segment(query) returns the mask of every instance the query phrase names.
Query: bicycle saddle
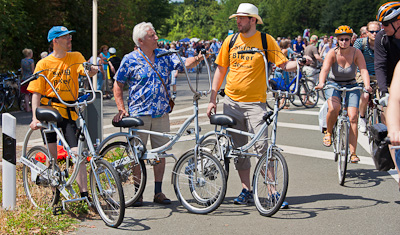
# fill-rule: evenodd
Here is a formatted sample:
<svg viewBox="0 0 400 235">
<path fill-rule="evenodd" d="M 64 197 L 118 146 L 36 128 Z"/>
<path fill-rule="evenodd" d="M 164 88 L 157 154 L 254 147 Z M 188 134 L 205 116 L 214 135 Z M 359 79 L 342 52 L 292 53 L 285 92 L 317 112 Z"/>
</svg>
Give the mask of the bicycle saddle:
<svg viewBox="0 0 400 235">
<path fill-rule="evenodd" d="M 116 122 L 112 121 L 113 126 L 116 127 L 121 127 L 126 128 L 142 126 L 144 125 L 144 123 L 140 118 L 132 117 L 124 117 L 123 119 L 118 122 Z"/>
<path fill-rule="evenodd" d="M 236 125 L 236 120 L 231 117 L 227 115 L 221 114 L 215 114 L 210 117 L 210 123 L 214 125 L 218 125 L 231 127 L 235 125 Z"/>
<path fill-rule="evenodd" d="M 44 122 L 61 122 L 63 119 L 59 112 L 54 108 L 47 106 L 41 106 L 36 109 L 36 117 L 39 121 Z"/>
</svg>

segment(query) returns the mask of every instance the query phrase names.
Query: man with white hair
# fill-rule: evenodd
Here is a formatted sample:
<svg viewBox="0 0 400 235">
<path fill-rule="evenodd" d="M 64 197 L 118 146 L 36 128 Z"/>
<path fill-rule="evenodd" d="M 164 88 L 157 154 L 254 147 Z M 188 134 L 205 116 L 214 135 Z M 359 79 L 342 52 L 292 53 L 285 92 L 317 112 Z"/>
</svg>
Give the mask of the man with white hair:
<svg viewBox="0 0 400 235">
<path fill-rule="evenodd" d="M 256 133 L 261 127 L 265 121 L 262 118 L 266 112 L 266 88 L 265 66 L 263 57 L 259 53 L 249 56 L 238 56 L 237 53 L 245 48 L 263 48 L 263 37 L 265 37 L 268 50 L 267 55 L 268 61 L 287 71 L 294 71 L 297 66 L 297 62 L 288 60 L 281 51 L 275 39 L 271 36 L 267 34 L 262 34 L 256 30 L 256 24 L 264 24 L 261 18 L 258 14 L 258 8 L 252 4 L 248 3 L 243 3 L 239 5 L 236 15 L 235 13 L 228 18 L 236 18 L 239 34 L 228 36 L 225 40 L 221 48 L 218 56 L 215 62 L 218 66 L 215 72 L 212 86 L 212 90 L 208 107 L 207 113 L 210 118 L 212 113 L 216 113 L 216 97 L 227 73 L 229 67 L 229 72 L 226 79 L 225 94 L 223 109 L 224 114 L 234 117 L 237 123 L 234 128 L 249 132 Z M 239 174 L 243 189 L 240 195 L 234 199 L 234 204 L 245 204 L 253 201 L 252 192 L 250 186 L 250 169 L 251 167 L 249 158 L 238 158 L 235 166 Z M 247 136 L 230 133 L 233 139 L 234 145 L 238 147 L 245 145 L 248 140 Z M 267 145 L 266 141 L 256 142 L 255 149 L 260 157 L 267 149 Z M 266 130 L 261 139 L 267 139 L 267 132 Z M 235 35 L 236 39 L 232 40 Z"/>
<path fill-rule="evenodd" d="M 138 117 L 143 120 L 144 124 L 141 128 L 153 131 L 162 132 L 170 132 L 169 112 L 172 110 L 169 104 L 170 92 L 170 75 L 173 70 L 180 69 L 181 65 L 179 59 L 175 56 L 166 56 L 157 58 L 156 55 L 164 52 L 157 48 L 157 42 L 158 38 L 152 23 L 143 22 L 136 25 L 133 30 L 133 40 L 139 48 L 126 55 L 125 55 L 115 76 L 114 91 L 115 101 L 119 111 L 113 119 L 114 123 L 120 121 L 123 117 L 130 116 Z M 154 166 L 155 190 L 154 202 L 161 204 L 170 204 L 171 201 L 162 193 L 162 183 L 165 166 L 165 160 L 163 157 L 160 162 Z M 156 148 L 163 145 L 169 141 L 168 138 L 150 135 L 152 148 Z M 185 60 L 185 67 L 192 68 L 202 59 L 199 55 Z M 125 109 L 123 97 L 123 88 L 126 82 L 129 86 L 128 105 L 128 110 Z M 144 144 L 147 144 L 148 134 L 138 133 Z M 141 206 L 143 202 L 142 194 L 134 205 Z"/>
</svg>

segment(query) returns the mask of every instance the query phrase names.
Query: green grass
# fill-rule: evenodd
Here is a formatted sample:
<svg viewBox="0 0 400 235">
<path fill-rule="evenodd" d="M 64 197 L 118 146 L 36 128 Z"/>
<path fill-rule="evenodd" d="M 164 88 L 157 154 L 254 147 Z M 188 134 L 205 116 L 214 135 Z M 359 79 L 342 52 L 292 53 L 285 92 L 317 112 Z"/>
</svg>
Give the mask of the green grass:
<svg viewBox="0 0 400 235">
<path fill-rule="evenodd" d="M 94 212 L 90 211 L 87 204 L 82 202 L 69 203 L 66 205 L 67 209 L 64 214 L 58 215 L 53 215 L 52 208 L 44 210 L 36 208 L 32 205 L 27 197 L 23 188 L 22 173 L 22 168 L 21 164 L 17 164 L 17 195 L 16 208 L 13 210 L 5 210 L 0 207 L 0 234 L 64 234 L 76 230 L 79 225 L 80 220 L 89 219 L 98 216 L 94 214 Z M 0 199 L 2 202 L 2 174 L 0 169 Z M 74 190 L 79 191 L 74 184 Z M 58 206 L 62 206 L 60 201 Z M 62 196 L 61 200 L 65 199 Z"/>
</svg>

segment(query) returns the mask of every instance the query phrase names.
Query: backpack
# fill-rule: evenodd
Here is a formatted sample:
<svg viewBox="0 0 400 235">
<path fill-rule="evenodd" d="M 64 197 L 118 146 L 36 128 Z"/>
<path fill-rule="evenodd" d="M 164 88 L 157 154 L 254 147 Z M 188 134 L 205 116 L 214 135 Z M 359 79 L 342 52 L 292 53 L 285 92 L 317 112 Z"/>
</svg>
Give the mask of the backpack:
<svg viewBox="0 0 400 235">
<path fill-rule="evenodd" d="M 269 49 L 268 48 L 267 39 L 266 40 L 266 35 L 265 33 L 261 33 L 261 38 L 264 51 L 265 50 Z M 235 33 L 231 39 L 229 45 L 228 54 L 229 52 L 235 43 L 239 34 L 240 33 Z"/>
</svg>

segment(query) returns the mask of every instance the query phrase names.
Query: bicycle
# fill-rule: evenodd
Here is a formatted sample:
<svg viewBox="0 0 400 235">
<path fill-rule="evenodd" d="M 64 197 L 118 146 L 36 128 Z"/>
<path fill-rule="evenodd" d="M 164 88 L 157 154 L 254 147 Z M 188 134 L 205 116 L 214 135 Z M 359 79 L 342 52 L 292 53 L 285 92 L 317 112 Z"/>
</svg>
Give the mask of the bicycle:
<svg viewBox="0 0 400 235">
<path fill-rule="evenodd" d="M 358 90 L 362 90 L 362 87 L 354 87 L 349 89 L 345 87 L 339 88 L 336 86 L 331 85 L 327 85 L 322 89 L 327 89 L 332 88 L 336 90 L 341 92 L 341 110 L 338 117 L 336 122 L 333 128 L 332 139 L 333 139 L 332 144 L 335 156 L 334 159 L 338 164 L 338 173 L 339 183 L 342 187 L 344 185 L 346 174 L 347 168 L 347 164 L 350 160 L 349 155 L 350 154 L 349 147 L 349 134 L 350 122 L 347 115 L 346 102 L 346 93 L 352 91 Z"/>
<path fill-rule="evenodd" d="M 278 107 L 281 110 L 286 104 L 288 99 L 294 106 L 299 107 L 303 106 L 307 108 L 312 108 L 316 106 L 318 102 L 319 97 L 319 93 L 312 89 L 316 86 L 315 82 L 303 76 L 301 70 L 298 70 L 296 75 L 289 79 L 290 80 L 288 84 L 284 81 L 283 77 L 278 68 L 275 74 L 279 75 L 270 79 L 269 82 L 275 90 L 288 91 L 288 97 L 283 96 Z M 267 98 L 267 107 L 273 110 L 275 99 L 274 95 L 270 94 Z M 296 84 L 298 84 L 299 89 L 297 89 Z M 295 89 L 298 92 L 294 93 Z M 299 80 L 299 82 L 296 81 Z"/>
<path fill-rule="evenodd" d="M 229 173 L 229 164 L 231 158 L 235 160 L 241 157 L 255 157 L 259 158 L 254 171 L 252 183 L 255 205 L 260 214 L 268 217 L 274 215 L 280 208 L 285 199 L 287 191 L 289 178 L 288 167 L 285 159 L 281 152 L 282 150 L 276 144 L 277 128 L 278 114 L 280 110 L 279 105 L 281 99 L 297 93 L 298 89 L 293 90 L 293 92 L 286 90 L 273 90 L 267 78 L 267 85 L 269 92 L 275 93 L 275 101 L 273 111 L 268 111 L 263 117 L 264 122 L 257 133 L 251 133 L 232 128 L 236 122 L 232 117 L 222 114 L 213 114 L 210 118 L 210 123 L 215 125 L 215 129 L 205 134 L 200 140 L 200 145 L 221 161 L 225 163 L 225 170 Z M 268 147 L 267 151 L 260 156 L 256 154 L 247 152 L 257 141 L 270 141 L 271 143 Z M 250 137 L 250 141 L 246 145 L 235 148 L 233 146 L 232 138 L 229 132 L 232 132 Z M 266 69 L 266 78 L 268 73 L 268 63 L 264 53 L 265 50 L 254 49 L 246 51 L 239 51 L 238 54 L 251 53 L 259 53 L 263 56 Z M 261 139 L 262 135 L 272 123 L 271 138 Z M 299 84 L 299 78 L 298 76 L 295 83 Z M 297 73 L 300 69 L 298 64 Z M 296 84 L 295 87 L 300 87 Z"/>
<path fill-rule="evenodd" d="M 375 82 L 371 82 L 370 85 L 371 86 L 373 91 L 372 92 L 369 96 L 365 119 L 366 117 L 367 123 L 366 127 L 367 131 L 366 134 L 368 138 L 370 149 L 370 153 L 373 154 L 373 137 L 371 132 L 371 128 L 374 124 L 381 123 L 381 115 L 383 112 L 383 107 L 387 106 L 384 103 L 383 100 L 381 100 L 385 98 L 379 99 L 376 96 L 377 89 L 377 85 Z"/>
<path fill-rule="evenodd" d="M 113 126 L 121 128 L 119 133 L 112 134 L 103 141 L 98 147 L 101 156 L 105 159 L 111 162 L 121 177 L 125 195 L 126 207 L 134 204 L 142 194 L 146 184 L 147 176 L 144 160 L 148 161 L 152 164 L 157 164 L 161 158 L 172 157 L 177 161 L 172 172 L 172 182 L 176 196 L 182 205 L 189 211 L 193 213 L 204 214 L 214 211 L 222 202 L 226 192 L 226 188 L 225 173 L 222 166 L 217 159 L 206 151 L 196 148 L 188 151 L 181 156 L 178 161 L 174 155 L 165 153 L 165 151 L 171 148 L 180 138 L 185 133 L 185 129 L 189 133 L 193 132 L 195 135 L 196 145 L 198 142 L 200 129 L 198 121 L 198 100 L 211 92 L 211 79 L 210 70 L 207 60 L 206 63 L 208 74 L 209 89 L 206 91 L 197 91 L 192 85 L 186 67 L 184 69 L 187 81 L 190 89 L 193 93 L 193 114 L 189 117 L 186 120 L 175 134 L 171 133 L 163 133 L 140 129 L 136 129 L 144 124 L 140 118 L 132 117 L 123 118 L 120 122 L 113 122 Z M 152 135 L 168 137 L 171 140 L 164 145 L 154 149 L 146 149 L 146 143 L 142 142 L 137 133 L 146 133 Z M 169 50 L 168 52 L 162 53 L 156 56 L 159 57 L 169 55 L 176 53 L 182 64 L 184 64 L 177 50 Z M 194 121 L 194 130 L 187 127 Z M 123 132 L 122 128 L 129 128 L 128 132 Z M 125 141 L 119 141 L 118 137 L 122 137 Z M 204 53 L 202 58 L 206 59 Z"/>
<path fill-rule="evenodd" d="M 41 129 L 46 147 L 40 146 L 34 146 L 28 151 L 28 143 L 31 135 L 35 130 L 29 129 L 24 140 L 22 152 L 22 156 L 20 160 L 23 165 L 23 183 L 26 194 L 33 205 L 40 208 L 53 207 L 53 214 L 61 213 L 66 209 L 65 204 L 70 202 L 81 201 L 85 201 L 91 205 L 87 197 L 79 197 L 72 186 L 75 181 L 82 162 L 88 159 L 91 170 L 89 175 L 91 192 L 93 198 L 93 202 L 100 216 L 107 226 L 116 228 L 122 223 L 125 211 L 125 204 L 122 186 L 118 174 L 111 164 L 101 158 L 96 152 L 82 113 L 84 109 L 88 104 L 93 103 L 96 97 L 91 81 L 88 79 L 90 84 L 91 92 L 82 96 L 75 102 L 68 103 L 62 99 L 50 81 L 39 71 L 23 82 L 22 84 L 26 83 L 41 77 L 47 82 L 61 103 L 68 107 L 74 107 L 78 115 L 77 121 L 79 125 L 78 152 L 74 154 L 64 137 L 63 133 L 57 128 L 57 122 L 61 121 L 62 117 L 58 111 L 51 107 L 43 106 L 36 108 L 36 118 L 41 121 L 38 125 Z M 59 165 L 55 157 L 51 155 L 48 149 L 48 142 L 45 134 L 55 132 L 68 154 L 65 167 Z M 85 70 L 86 77 L 89 78 L 88 71 L 92 65 L 88 63 L 83 63 Z M 56 206 L 60 199 L 60 194 L 66 198 L 62 202 L 61 208 Z M 70 174 L 70 161 L 74 166 Z M 86 141 L 87 147 L 83 147 Z M 91 94 L 91 99 L 87 101 Z M 47 160 L 48 164 L 44 164 Z"/>
<path fill-rule="evenodd" d="M 0 80 L 1 78 L 0 85 L 0 113 L 3 109 L 3 107 L 6 111 L 12 108 L 14 104 L 17 97 L 19 97 L 19 87 L 18 83 L 19 79 L 17 75 L 13 72 L 6 72 L 8 73 L 0 74 Z"/>
</svg>

